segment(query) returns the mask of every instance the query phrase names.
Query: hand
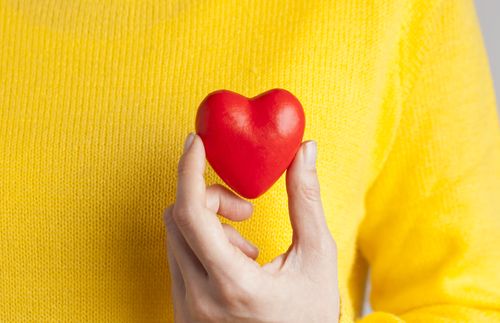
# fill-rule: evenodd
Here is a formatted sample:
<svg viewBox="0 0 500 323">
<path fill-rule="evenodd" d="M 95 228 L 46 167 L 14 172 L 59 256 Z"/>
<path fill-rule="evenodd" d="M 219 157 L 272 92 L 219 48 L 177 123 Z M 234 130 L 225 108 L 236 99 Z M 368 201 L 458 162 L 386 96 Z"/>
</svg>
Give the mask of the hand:
<svg viewBox="0 0 500 323">
<path fill-rule="evenodd" d="M 262 267 L 255 260 L 259 251 L 231 226 L 220 222 L 216 215 L 218 214 L 234 221 L 241 221 L 251 217 L 252 205 L 221 185 L 206 186 L 204 179 L 205 161 L 205 151 L 201 138 L 192 133 L 186 140 L 184 152 L 178 164 L 177 196 L 175 202 L 165 210 L 164 216 L 167 232 L 168 261 L 172 282 L 172 291 L 175 316 L 178 323 L 205 322 L 322 322 L 339 322 L 339 300 L 337 278 L 336 244 L 330 234 L 324 217 L 315 165 L 316 153 L 316 142 L 306 142 L 302 144 L 286 174 L 289 213 L 293 230 L 293 241 L 287 251 Z"/>
</svg>

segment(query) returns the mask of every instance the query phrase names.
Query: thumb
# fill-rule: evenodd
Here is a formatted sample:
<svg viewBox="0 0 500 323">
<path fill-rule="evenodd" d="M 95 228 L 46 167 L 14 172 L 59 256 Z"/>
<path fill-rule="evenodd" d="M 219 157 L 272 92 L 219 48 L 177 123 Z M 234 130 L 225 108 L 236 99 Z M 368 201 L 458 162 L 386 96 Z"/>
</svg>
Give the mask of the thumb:
<svg viewBox="0 0 500 323">
<path fill-rule="evenodd" d="M 310 140 L 302 143 L 286 173 L 286 183 L 288 198 L 288 204 L 291 223 L 293 230 L 293 243 L 304 249 L 322 247 L 326 242 L 330 242 L 331 238 L 325 219 L 321 199 L 319 181 L 317 176 L 316 165 L 317 145 L 315 141 Z"/>
</svg>

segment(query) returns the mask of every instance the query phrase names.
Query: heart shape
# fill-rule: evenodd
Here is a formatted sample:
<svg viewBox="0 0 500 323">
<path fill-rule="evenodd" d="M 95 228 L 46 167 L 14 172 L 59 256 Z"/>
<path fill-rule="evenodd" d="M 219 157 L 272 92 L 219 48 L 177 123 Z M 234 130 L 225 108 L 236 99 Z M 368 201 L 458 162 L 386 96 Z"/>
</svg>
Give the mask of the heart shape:
<svg viewBox="0 0 500 323">
<path fill-rule="evenodd" d="M 228 90 L 220 90 L 210 93 L 201 103 L 196 114 L 196 132 L 201 138 L 205 146 L 206 158 L 214 170 L 229 187 L 245 198 L 256 198 L 268 190 L 279 178 L 289 166 L 301 144 L 305 126 L 305 118 L 302 106 L 296 97 L 284 89 L 273 89 L 254 97 L 249 98 Z"/>
</svg>

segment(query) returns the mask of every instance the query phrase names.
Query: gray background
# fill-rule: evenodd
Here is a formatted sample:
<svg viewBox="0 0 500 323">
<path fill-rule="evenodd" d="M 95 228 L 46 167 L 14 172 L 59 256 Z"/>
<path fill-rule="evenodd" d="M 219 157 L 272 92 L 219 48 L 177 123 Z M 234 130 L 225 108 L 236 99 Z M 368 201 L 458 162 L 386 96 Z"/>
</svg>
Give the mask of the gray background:
<svg viewBox="0 0 500 323">
<path fill-rule="evenodd" d="M 500 40 L 500 0 L 475 0 L 477 13 L 479 18 L 485 44 L 488 53 L 490 65 L 494 83 L 497 100 L 497 108 L 499 119 L 500 117 Z M 364 315 L 371 312 L 371 308 L 369 304 L 369 285 L 367 289 L 365 297 L 365 305 L 363 311 Z"/>
</svg>

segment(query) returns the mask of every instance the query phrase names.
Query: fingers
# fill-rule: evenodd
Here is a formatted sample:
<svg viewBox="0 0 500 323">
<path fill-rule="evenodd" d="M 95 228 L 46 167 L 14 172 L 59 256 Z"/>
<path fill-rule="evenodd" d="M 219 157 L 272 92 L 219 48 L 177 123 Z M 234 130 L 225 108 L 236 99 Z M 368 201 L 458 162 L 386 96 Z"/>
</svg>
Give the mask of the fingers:
<svg viewBox="0 0 500 323">
<path fill-rule="evenodd" d="M 228 224 L 223 223 L 222 225 L 226 235 L 231 243 L 245 254 L 246 256 L 255 260 L 257 258 L 259 251 L 256 247 L 247 240 L 241 236 L 239 232 L 235 228 Z"/>
<path fill-rule="evenodd" d="M 186 293 L 186 290 L 181 272 L 173 254 L 173 251 L 170 245 L 170 243 L 166 243 L 167 247 L 167 254 L 168 266 L 170 274 L 170 278 L 172 298 L 174 312 L 178 313 L 182 305 L 182 301 L 185 297 Z"/>
<path fill-rule="evenodd" d="M 268 272 L 273 274 L 274 273 L 279 272 L 286 262 L 288 254 L 289 253 L 283 253 L 274 258 L 272 261 L 267 263 L 262 266 L 262 269 Z"/>
<path fill-rule="evenodd" d="M 172 281 L 173 287 L 179 291 L 184 290 L 185 292 L 185 287 L 199 287 L 206 276 L 205 270 L 184 239 L 172 217 L 172 211 L 173 207 L 169 206 L 164 213 L 164 220 L 167 233 L 167 247 L 169 264 L 172 277 Z"/>
<path fill-rule="evenodd" d="M 213 184 L 206 189 L 207 203 L 207 207 L 213 212 L 233 221 L 242 221 L 247 219 L 252 215 L 253 207 L 251 203 L 243 199 L 225 187 L 219 184 Z M 258 249 L 252 244 L 241 236 L 237 230 L 229 224 L 222 224 L 225 233 L 230 243 L 243 252 L 246 256 L 255 260 L 258 255 Z"/>
<path fill-rule="evenodd" d="M 182 312 L 183 300 L 185 299 L 186 291 L 182 275 L 179 268 L 172 251 L 170 246 L 167 242 L 167 249 L 168 265 L 170 273 L 171 290 L 172 296 L 172 300 L 174 311 L 177 315 Z"/>
<path fill-rule="evenodd" d="M 167 242 L 166 244 L 167 252 L 167 257 L 168 265 L 170 273 L 172 292 L 175 299 L 184 295 L 185 289 L 183 278 L 178 265 L 173 254 L 173 251 L 171 247 L 171 244 Z"/>
<path fill-rule="evenodd" d="M 288 202 L 290 217 L 293 229 L 294 242 L 303 248 L 315 248 L 320 247 L 325 243 L 330 243 L 331 237 L 325 219 L 321 200 L 319 182 L 316 170 L 316 151 L 317 149 L 315 141 L 308 141 L 303 143 L 297 152 L 295 157 L 286 174 L 286 182 L 288 197 Z"/>
<path fill-rule="evenodd" d="M 200 138 L 195 133 L 190 133 L 186 139 L 184 146 L 184 150 L 178 164 L 178 174 L 176 198 L 176 205 L 183 206 L 188 206 L 193 210 L 197 209 L 200 210 L 204 208 L 205 194 L 205 183 L 203 175 L 205 170 L 205 151 Z"/>
<path fill-rule="evenodd" d="M 215 213 L 219 214 L 233 221 L 242 221 L 248 219 L 252 215 L 253 207 L 251 203 L 243 199 L 225 187 L 219 184 L 215 184 L 210 186 L 206 189 L 207 207 Z"/>
<path fill-rule="evenodd" d="M 217 274 L 226 270 L 232 264 L 235 252 L 225 235 L 221 224 L 215 213 L 212 213 L 206 206 L 206 186 L 203 175 L 205 167 L 205 152 L 202 140 L 198 135 L 193 133 L 187 138 L 184 152 L 180 159 L 178 167 L 178 171 L 177 194 L 172 216 L 177 227 L 187 243 L 209 274 L 213 273 Z M 182 263 L 179 264 L 182 271 Z"/>
</svg>

